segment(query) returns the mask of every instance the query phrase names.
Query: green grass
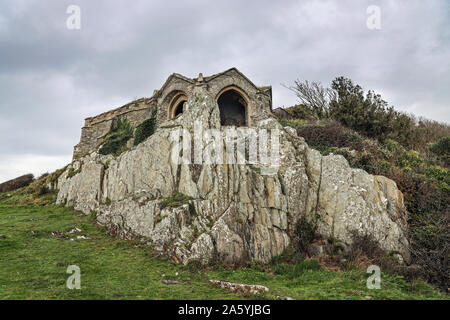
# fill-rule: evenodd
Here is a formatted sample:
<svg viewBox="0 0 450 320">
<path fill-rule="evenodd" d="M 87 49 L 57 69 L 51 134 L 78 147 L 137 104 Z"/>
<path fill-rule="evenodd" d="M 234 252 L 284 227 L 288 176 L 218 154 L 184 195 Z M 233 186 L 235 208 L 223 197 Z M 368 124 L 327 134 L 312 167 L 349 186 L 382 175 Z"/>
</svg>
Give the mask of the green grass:
<svg viewBox="0 0 450 320">
<path fill-rule="evenodd" d="M 446 294 L 438 292 L 422 281 L 418 281 L 411 283 L 406 282 L 402 277 L 384 274 L 382 276 L 381 289 L 377 290 L 371 290 L 367 289 L 366 284 L 368 274 L 361 270 L 356 269 L 338 272 L 334 272 L 323 268 L 319 270 L 309 270 L 307 269 L 302 272 L 298 273 L 293 278 L 291 272 L 285 275 L 272 275 L 266 272 L 260 272 L 250 269 L 231 271 L 209 272 L 208 275 L 214 277 L 218 277 L 234 282 L 250 282 L 259 284 L 269 287 L 271 295 L 286 296 L 296 299 L 355 300 L 366 299 L 366 295 L 372 299 L 447 299 Z"/>
<path fill-rule="evenodd" d="M 227 299 L 256 298 L 252 296 L 237 295 L 215 287 L 209 283 L 209 279 L 215 279 L 243 283 L 265 285 L 271 290 L 261 298 L 273 299 L 277 296 L 287 296 L 297 299 L 365 299 L 366 295 L 378 299 L 448 299 L 447 295 L 437 291 L 421 280 L 410 284 L 398 276 L 382 275 L 382 286 L 380 290 L 367 290 L 366 285 L 367 274 L 360 270 L 349 270 L 341 272 L 335 272 L 325 269 L 310 261 L 299 265 L 279 265 L 272 266 L 273 273 L 261 272 L 259 265 L 242 269 L 232 270 L 220 267 L 206 271 L 198 271 L 169 262 L 163 257 L 157 257 L 150 247 L 141 245 L 137 242 L 120 240 L 110 237 L 104 229 L 92 223 L 90 218 L 72 209 L 52 204 L 55 195 L 51 193 L 42 196 L 28 195 L 25 202 L 23 191 L 18 191 L 8 197 L 4 194 L 0 194 L 0 232 L 5 238 L 0 237 L 0 299 Z M 81 270 L 81 290 L 68 290 L 65 282 L 69 276 L 66 272 L 68 265 L 78 265 Z M 53 236 L 51 232 L 60 232 L 72 237 L 77 237 L 68 233 L 73 227 L 81 228 L 81 234 L 91 239 L 68 241 Z M 182 284 L 174 285 L 166 285 L 160 282 L 163 278 L 179 280 Z"/>
<path fill-rule="evenodd" d="M 168 197 L 163 199 L 160 203 L 160 208 L 161 210 L 167 207 L 176 207 L 181 206 L 185 204 L 189 204 L 189 200 L 192 200 L 192 198 L 188 196 L 178 192 L 177 192 L 172 195 Z"/>
<path fill-rule="evenodd" d="M 211 286 L 204 275 L 186 272 L 183 268 L 164 259 L 155 257 L 151 249 L 147 247 L 134 247 L 138 243 L 114 239 L 99 227 L 89 222 L 89 218 L 71 209 L 54 206 L 42 206 L 30 205 L 24 206 L 4 205 L 0 204 L 0 231 L 7 238 L 0 241 L 0 299 L 195 299 L 218 299 L 237 298 L 235 296 Z M 69 276 L 66 272 L 68 265 L 78 265 L 81 270 L 81 290 L 70 290 L 66 288 L 66 281 Z M 69 241 L 56 238 L 51 233 L 56 231 L 72 236 L 66 232 L 75 227 L 80 228 L 82 235 L 88 236 L 91 240 L 79 240 Z M 160 283 L 163 278 L 177 279 L 184 284 L 170 286 Z"/>
</svg>

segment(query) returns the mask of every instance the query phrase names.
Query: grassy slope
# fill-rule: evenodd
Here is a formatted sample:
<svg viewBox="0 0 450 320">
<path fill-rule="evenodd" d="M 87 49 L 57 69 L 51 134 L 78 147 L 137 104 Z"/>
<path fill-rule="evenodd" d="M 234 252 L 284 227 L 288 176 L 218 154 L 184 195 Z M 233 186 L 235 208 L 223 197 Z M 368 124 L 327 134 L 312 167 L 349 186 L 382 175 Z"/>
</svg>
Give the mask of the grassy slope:
<svg viewBox="0 0 450 320">
<path fill-rule="evenodd" d="M 71 209 L 51 204 L 54 195 L 45 195 L 45 202 L 29 195 L 25 201 L 24 194 L 19 191 L 8 198 L 0 193 L 0 233 L 7 238 L 0 238 L 0 299 L 228 299 L 255 298 L 250 296 L 239 296 L 213 286 L 208 282 L 209 278 L 243 283 L 260 284 L 269 287 L 270 292 L 262 297 L 270 299 L 278 296 L 287 296 L 297 299 L 365 299 L 365 296 L 371 296 L 375 299 L 448 299 L 448 296 L 433 289 L 422 281 L 408 283 L 398 276 L 382 275 L 382 286 L 380 290 L 367 290 L 366 285 L 367 274 L 360 270 L 351 270 L 336 272 L 325 269 L 300 271 L 274 275 L 266 272 L 260 272 L 258 267 L 236 270 L 216 269 L 205 272 L 193 272 L 184 267 L 171 263 L 162 257 L 156 257 L 149 247 L 137 246 L 135 242 L 119 240 L 108 236 L 104 230 L 92 223 L 89 217 Z M 65 285 L 67 277 L 66 268 L 73 263 L 81 268 L 81 290 L 68 290 Z M 56 238 L 51 233 L 57 231 L 65 233 L 75 227 L 82 229 L 81 234 L 92 239 L 68 241 Z M 162 278 L 178 279 L 182 284 L 169 286 L 161 283 Z"/>
</svg>

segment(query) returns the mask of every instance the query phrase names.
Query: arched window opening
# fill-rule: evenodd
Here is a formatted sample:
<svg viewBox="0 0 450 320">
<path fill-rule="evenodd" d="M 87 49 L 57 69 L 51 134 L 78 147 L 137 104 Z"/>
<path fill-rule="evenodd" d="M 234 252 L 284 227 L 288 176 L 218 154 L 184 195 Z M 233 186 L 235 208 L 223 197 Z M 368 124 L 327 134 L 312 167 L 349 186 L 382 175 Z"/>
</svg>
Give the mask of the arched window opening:
<svg viewBox="0 0 450 320">
<path fill-rule="evenodd" d="M 185 104 L 187 100 L 187 98 L 185 94 L 180 92 L 173 97 L 169 106 L 169 119 L 172 119 L 178 116 L 183 113 L 183 109 Z"/>
<path fill-rule="evenodd" d="M 233 89 L 231 89 L 222 93 L 217 100 L 220 112 L 221 126 L 246 126 L 246 111 L 247 105 L 246 101 L 240 93 Z"/>
<path fill-rule="evenodd" d="M 186 103 L 186 100 L 181 101 L 175 108 L 174 111 L 174 117 L 176 117 L 183 112 L 183 108 L 185 103 Z"/>
</svg>

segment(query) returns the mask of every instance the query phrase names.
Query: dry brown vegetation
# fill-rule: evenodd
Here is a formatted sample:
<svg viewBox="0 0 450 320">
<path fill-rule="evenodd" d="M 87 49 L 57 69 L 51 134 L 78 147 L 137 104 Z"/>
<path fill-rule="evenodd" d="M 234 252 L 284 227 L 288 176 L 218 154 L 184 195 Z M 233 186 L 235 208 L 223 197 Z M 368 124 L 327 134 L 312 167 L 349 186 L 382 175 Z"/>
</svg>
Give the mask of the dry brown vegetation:
<svg viewBox="0 0 450 320">
<path fill-rule="evenodd" d="M 0 184 L 0 192 L 10 192 L 15 190 L 29 185 L 34 179 L 34 175 L 32 174 L 28 174 L 21 176 L 11 180 L 5 182 Z"/>
</svg>

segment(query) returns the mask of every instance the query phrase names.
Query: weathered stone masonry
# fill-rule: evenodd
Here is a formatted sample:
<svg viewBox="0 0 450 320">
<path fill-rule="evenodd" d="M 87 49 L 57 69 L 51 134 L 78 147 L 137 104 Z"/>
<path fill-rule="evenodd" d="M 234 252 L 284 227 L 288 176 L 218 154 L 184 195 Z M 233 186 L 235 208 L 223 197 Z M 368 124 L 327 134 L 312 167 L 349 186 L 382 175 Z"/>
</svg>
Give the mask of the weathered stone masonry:
<svg viewBox="0 0 450 320">
<path fill-rule="evenodd" d="M 143 98 L 127 104 L 121 107 L 101 114 L 94 117 L 85 118 L 85 124 L 82 129 L 80 142 L 74 147 L 73 159 L 78 158 L 95 149 L 100 144 L 107 133 L 109 132 L 111 125 L 113 119 L 120 116 L 127 118 L 134 128 L 144 120 L 150 117 L 152 108 L 155 106 L 154 99 Z"/>
<path fill-rule="evenodd" d="M 234 67 L 224 72 L 207 77 L 200 74 L 197 78 L 193 79 L 175 73 L 170 76 L 159 90 L 155 90 L 152 97 L 136 100 L 116 109 L 85 119 L 85 124 L 82 130 L 80 142 L 74 148 L 73 159 L 78 158 L 92 151 L 100 145 L 108 132 L 114 118 L 121 117 L 128 119 L 134 128 L 150 117 L 154 108 L 158 108 L 157 119 L 158 125 L 167 120 L 175 118 L 182 112 L 187 102 L 192 102 L 195 98 L 195 92 L 204 91 L 210 96 L 215 98 L 217 104 L 221 96 L 226 106 L 221 109 L 222 125 L 254 126 L 257 121 L 272 117 L 272 94 L 270 86 L 258 87 Z M 239 114 L 239 108 L 243 109 L 243 115 Z"/>
</svg>

